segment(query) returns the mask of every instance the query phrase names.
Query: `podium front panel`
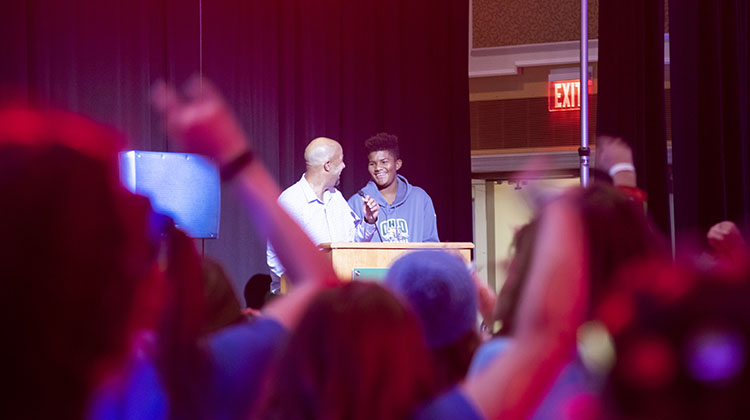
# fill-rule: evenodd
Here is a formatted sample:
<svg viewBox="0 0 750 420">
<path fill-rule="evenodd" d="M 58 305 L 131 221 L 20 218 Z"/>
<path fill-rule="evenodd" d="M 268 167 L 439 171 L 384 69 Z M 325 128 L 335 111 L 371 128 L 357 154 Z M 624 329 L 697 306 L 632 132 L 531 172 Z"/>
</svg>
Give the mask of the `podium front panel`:
<svg viewBox="0 0 750 420">
<path fill-rule="evenodd" d="M 387 269 L 397 259 L 407 253 L 419 250 L 440 249 L 456 253 L 462 257 L 467 264 L 471 262 L 471 251 L 474 247 L 473 243 L 453 243 L 444 242 L 440 243 L 341 243 L 321 244 L 320 248 L 326 255 L 337 275 L 344 281 L 350 281 L 353 277 L 353 270 L 357 268 L 361 272 L 373 269 Z M 370 273 L 375 275 L 375 270 Z"/>
</svg>

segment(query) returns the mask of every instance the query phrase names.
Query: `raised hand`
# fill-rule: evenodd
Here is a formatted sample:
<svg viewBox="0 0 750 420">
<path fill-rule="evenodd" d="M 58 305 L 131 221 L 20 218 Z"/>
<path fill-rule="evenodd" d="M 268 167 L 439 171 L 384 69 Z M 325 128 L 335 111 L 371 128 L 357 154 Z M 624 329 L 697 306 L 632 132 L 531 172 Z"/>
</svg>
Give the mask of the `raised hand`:
<svg viewBox="0 0 750 420">
<path fill-rule="evenodd" d="M 632 165 L 634 164 L 632 149 L 623 139 L 614 137 L 604 136 L 597 137 L 596 152 L 596 167 L 602 171 L 608 173 L 612 176 L 614 185 L 631 186 L 636 186 L 636 173 L 632 170 L 621 170 L 613 175 L 610 171 L 615 165 L 622 164 Z"/>
<path fill-rule="evenodd" d="M 738 228 L 732 221 L 722 221 L 711 227 L 707 234 L 708 243 L 715 252 L 717 256 L 727 262 L 737 264 L 741 266 L 747 263 L 746 259 L 748 251 L 747 245 Z"/>
<path fill-rule="evenodd" d="M 277 252 L 279 259 L 287 270 L 287 277 L 294 287 L 285 298 L 275 300 L 264 308 L 264 314 L 275 319 L 288 328 L 292 328 L 302 315 L 308 303 L 321 287 L 339 282 L 330 264 L 309 237 L 296 222 L 276 201 L 281 191 L 259 158 L 247 161 L 231 182 L 243 200 L 251 214 L 250 220 L 262 235 L 267 237 Z M 232 112 L 216 89 L 208 81 L 195 77 L 187 84 L 181 97 L 174 88 L 162 82 L 157 83 L 152 89 L 152 101 L 156 109 L 162 112 L 169 135 L 179 142 L 188 151 L 203 154 L 213 158 L 220 165 L 225 165 L 244 153 L 249 147 L 246 137 Z"/>
<path fill-rule="evenodd" d="M 152 102 L 155 108 L 162 113 L 166 121 L 166 125 L 170 138 L 176 139 L 187 151 L 206 155 L 217 161 L 220 165 L 225 164 L 242 153 L 250 147 L 238 122 L 220 94 L 209 81 L 198 77 L 193 77 L 187 83 L 181 96 L 172 86 L 168 86 L 164 81 L 157 82 L 152 89 Z"/>
</svg>

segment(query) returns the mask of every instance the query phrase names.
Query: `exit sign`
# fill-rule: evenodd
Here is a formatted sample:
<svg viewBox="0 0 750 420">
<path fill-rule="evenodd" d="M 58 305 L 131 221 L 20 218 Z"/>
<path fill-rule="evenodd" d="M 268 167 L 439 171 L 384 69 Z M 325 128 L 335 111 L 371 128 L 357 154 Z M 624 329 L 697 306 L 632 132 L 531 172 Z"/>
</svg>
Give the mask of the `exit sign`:
<svg viewBox="0 0 750 420">
<path fill-rule="evenodd" d="M 580 79 L 572 79 L 568 80 L 548 81 L 548 108 L 549 112 L 562 111 L 579 110 L 581 105 L 580 86 Z M 592 85 L 591 80 L 589 80 L 589 89 Z"/>
<path fill-rule="evenodd" d="M 580 68 L 556 68 L 550 70 L 548 78 L 548 112 L 567 111 L 575 111 L 580 110 L 581 104 Z M 593 81 L 593 69 L 590 65 L 588 68 L 588 93 L 592 94 L 595 87 Z"/>
</svg>

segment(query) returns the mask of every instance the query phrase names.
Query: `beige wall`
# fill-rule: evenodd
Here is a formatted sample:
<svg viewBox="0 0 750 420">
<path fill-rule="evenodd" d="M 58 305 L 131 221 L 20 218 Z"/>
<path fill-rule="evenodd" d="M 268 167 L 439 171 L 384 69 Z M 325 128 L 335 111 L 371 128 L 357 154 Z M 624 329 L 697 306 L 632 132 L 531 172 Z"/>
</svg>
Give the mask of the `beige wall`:
<svg viewBox="0 0 750 420">
<path fill-rule="evenodd" d="M 506 180 L 499 184 L 495 183 L 486 183 L 481 180 L 474 180 L 472 186 L 472 195 L 474 199 L 475 259 L 479 276 L 487 283 L 494 286 L 499 290 L 506 276 L 505 263 L 509 257 L 510 245 L 516 229 L 529 221 L 533 215 L 533 209 L 526 198 L 533 187 L 536 191 L 549 189 L 560 190 L 581 184 L 579 178 L 564 178 L 564 179 L 532 180 L 522 185 L 522 189 L 517 191 L 515 184 L 509 184 Z M 491 206 L 487 206 L 487 200 L 488 196 L 492 198 Z M 488 191 L 488 186 L 492 186 L 492 192 Z M 494 224 L 494 232 L 490 229 Z M 493 248 L 495 252 L 487 252 Z"/>
<path fill-rule="evenodd" d="M 580 40 L 580 0 L 472 0 L 472 48 L 478 48 Z M 598 0 L 589 0 L 588 21 L 589 39 L 598 39 Z"/>
<path fill-rule="evenodd" d="M 580 0 L 471 0 L 472 4 L 471 18 L 472 48 L 480 48 L 571 41 L 580 39 Z M 589 39 L 598 39 L 599 9 L 599 0 L 588 0 L 588 23 Z M 669 1 L 664 1 L 664 32 L 669 33 Z"/>
</svg>

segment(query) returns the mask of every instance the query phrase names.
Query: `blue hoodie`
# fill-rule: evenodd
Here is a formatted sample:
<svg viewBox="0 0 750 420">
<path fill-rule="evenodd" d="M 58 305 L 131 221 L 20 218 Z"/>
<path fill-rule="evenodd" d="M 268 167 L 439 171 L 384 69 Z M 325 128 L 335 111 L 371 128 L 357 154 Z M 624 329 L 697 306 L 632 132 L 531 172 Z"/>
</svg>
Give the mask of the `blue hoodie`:
<svg viewBox="0 0 750 420">
<path fill-rule="evenodd" d="M 372 242 L 439 242 L 436 221 L 436 216 L 431 198 L 423 189 L 411 185 L 402 175 L 397 175 L 398 188 L 395 200 L 389 205 L 372 180 L 360 190 L 377 201 L 380 207 L 376 234 L 372 237 Z M 363 219 L 363 199 L 358 194 L 354 194 L 348 201 L 350 207 L 359 217 Z"/>
</svg>

